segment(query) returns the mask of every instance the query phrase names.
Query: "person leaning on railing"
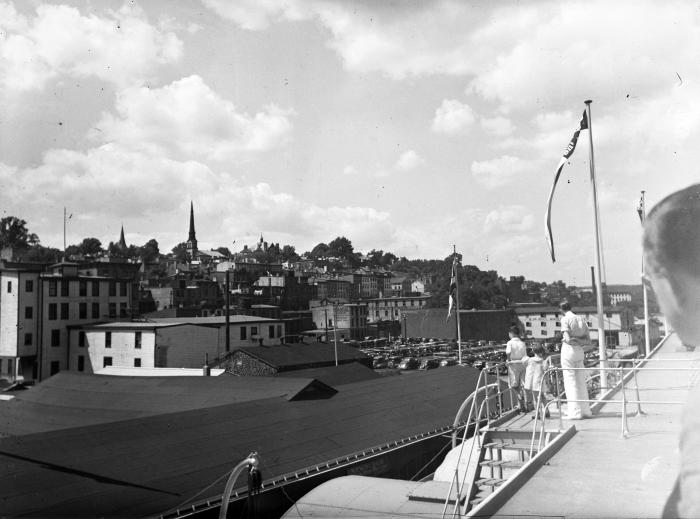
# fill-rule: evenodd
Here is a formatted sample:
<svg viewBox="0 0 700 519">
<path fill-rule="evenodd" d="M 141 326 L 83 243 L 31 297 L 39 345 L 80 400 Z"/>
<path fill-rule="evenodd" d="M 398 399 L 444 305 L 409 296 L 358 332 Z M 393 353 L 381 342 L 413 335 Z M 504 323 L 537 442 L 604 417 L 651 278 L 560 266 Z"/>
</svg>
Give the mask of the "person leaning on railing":
<svg viewBox="0 0 700 519">
<path fill-rule="evenodd" d="M 663 314 L 683 344 L 700 345 L 700 184 L 696 184 L 670 195 L 657 204 L 649 213 L 645 220 L 643 244 L 646 273 L 644 282 L 651 285 Z M 700 518 L 700 389 L 696 386 L 691 392 L 683 415 L 680 440 L 681 461 L 679 474 L 673 491 L 666 504 L 662 517 Z"/>
</svg>

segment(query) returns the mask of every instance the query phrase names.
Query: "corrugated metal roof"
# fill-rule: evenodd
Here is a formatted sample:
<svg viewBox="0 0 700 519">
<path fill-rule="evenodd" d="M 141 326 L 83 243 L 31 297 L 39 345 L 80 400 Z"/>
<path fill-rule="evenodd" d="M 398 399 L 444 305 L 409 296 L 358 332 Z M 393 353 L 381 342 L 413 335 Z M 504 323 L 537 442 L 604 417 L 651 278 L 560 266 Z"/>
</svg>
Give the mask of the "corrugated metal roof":
<svg viewBox="0 0 700 519">
<path fill-rule="evenodd" d="M 280 475 L 389 441 L 451 425 L 458 407 L 474 387 L 479 371 L 463 367 L 450 367 L 348 384 L 332 398 L 309 401 L 286 401 L 277 397 L 208 408 L 0 440 L 0 501 L 4 513 L 11 516 L 29 514 L 43 516 L 142 516 L 156 514 L 177 506 L 218 479 L 252 451 L 260 452 L 263 478 Z M 206 491 L 200 498 L 220 495 L 224 484 L 223 480 Z M 187 380 L 201 382 L 200 378 Z"/>
</svg>

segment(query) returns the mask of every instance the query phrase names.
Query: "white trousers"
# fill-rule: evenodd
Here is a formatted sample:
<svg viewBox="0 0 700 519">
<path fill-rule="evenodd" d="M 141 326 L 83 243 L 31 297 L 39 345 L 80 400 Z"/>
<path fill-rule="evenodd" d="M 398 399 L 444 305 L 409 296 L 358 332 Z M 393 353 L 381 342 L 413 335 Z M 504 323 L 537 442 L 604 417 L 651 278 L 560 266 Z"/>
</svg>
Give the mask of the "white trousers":
<svg viewBox="0 0 700 519">
<path fill-rule="evenodd" d="M 585 400 L 589 399 L 586 384 L 586 371 L 580 370 L 566 369 L 569 368 L 584 368 L 584 353 L 582 347 L 578 346 L 574 346 L 564 343 L 561 349 L 561 363 L 563 370 L 563 380 L 567 401 L 567 414 L 566 418 L 573 419 L 579 419 L 585 416 L 591 416 L 591 414 L 589 402 L 578 402 L 574 400 Z"/>
</svg>

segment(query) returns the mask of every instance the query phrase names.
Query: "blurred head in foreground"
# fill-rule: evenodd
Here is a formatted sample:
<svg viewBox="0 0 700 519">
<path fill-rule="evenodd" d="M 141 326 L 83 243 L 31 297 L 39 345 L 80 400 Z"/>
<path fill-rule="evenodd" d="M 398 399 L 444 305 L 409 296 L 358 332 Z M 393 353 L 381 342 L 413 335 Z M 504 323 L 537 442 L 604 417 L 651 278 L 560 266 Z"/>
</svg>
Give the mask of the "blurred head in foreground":
<svg viewBox="0 0 700 519">
<path fill-rule="evenodd" d="M 695 184 L 670 195 L 657 204 L 645 218 L 643 243 L 645 267 L 646 272 L 644 282 L 650 284 L 655 293 L 663 314 L 684 343 L 696 345 L 700 344 L 700 184 Z"/>
</svg>

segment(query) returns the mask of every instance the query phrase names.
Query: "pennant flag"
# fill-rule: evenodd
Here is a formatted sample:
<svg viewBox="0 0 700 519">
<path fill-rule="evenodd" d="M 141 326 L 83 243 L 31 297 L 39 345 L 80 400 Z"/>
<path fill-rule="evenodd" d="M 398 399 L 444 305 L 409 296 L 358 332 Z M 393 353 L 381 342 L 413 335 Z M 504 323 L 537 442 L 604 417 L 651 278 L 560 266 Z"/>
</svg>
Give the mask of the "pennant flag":
<svg viewBox="0 0 700 519">
<path fill-rule="evenodd" d="M 640 221 L 643 225 L 644 221 L 644 211 L 643 194 L 640 198 L 639 204 L 637 210 L 638 216 L 639 214 Z"/>
<path fill-rule="evenodd" d="M 451 278 L 449 290 L 449 303 L 448 310 L 447 319 L 448 321 L 452 313 L 453 306 L 455 306 L 457 286 L 457 255 L 455 254 L 453 260 Z"/>
<path fill-rule="evenodd" d="M 563 155 L 558 164 L 552 186 L 549 195 L 547 209 L 545 217 L 545 230 L 547 243 L 553 263 L 555 261 L 554 247 L 551 226 L 551 209 L 554 192 L 563 167 L 566 162 L 572 155 L 575 149 L 579 135 L 581 131 L 588 128 L 588 121 L 586 111 L 584 111 L 578 127 L 574 132 L 572 137 L 565 150 Z"/>
</svg>

